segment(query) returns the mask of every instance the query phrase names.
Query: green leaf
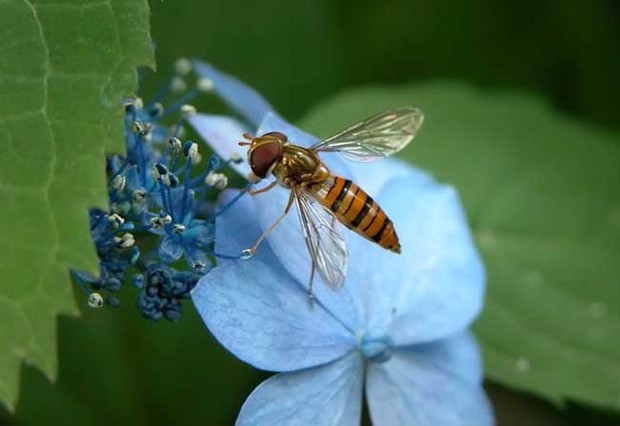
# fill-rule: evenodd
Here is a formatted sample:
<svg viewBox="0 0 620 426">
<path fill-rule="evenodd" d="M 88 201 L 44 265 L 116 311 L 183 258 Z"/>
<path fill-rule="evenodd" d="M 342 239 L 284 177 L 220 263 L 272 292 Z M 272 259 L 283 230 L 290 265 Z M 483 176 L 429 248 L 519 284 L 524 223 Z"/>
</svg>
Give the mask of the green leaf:
<svg viewBox="0 0 620 426">
<path fill-rule="evenodd" d="M 488 376 L 500 382 L 544 396 L 554 401 L 570 398 L 605 406 L 620 407 L 620 148 L 618 136 L 559 115 L 537 98 L 513 92 L 487 93 L 458 84 L 437 83 L 433 84 L 359 90 L 346 93 L 320 106 L 303 121 L 302 127 L 324 136 L 384 108 L 407 104 L 419 106 L 426 114 L 426 121 L 418 137 L 401 156 L 432 172 L 440 180 L 455 185 L 460 192 L 477 242 L 485 261 L 488 277 L 488 292 L 484 311 L 475 328 L 482 343 Z"/>
<path fill-rule="evenodd" d="M 492 403 L 497 422 L 500 426 L 593 426 L 617 426 L 620 422 L 620 413 L 608 410 L 603 410 L 570 401 L 561 407 L 527 393 L 514 390 L 490 381 L 486 381 L 485 386 L 486 391 Z"/>
<path fill-rule="evenodd" d="M 87 211 L 90 206 L 106 207 L 105 151 L 121 151 L 123 144 L 122 97 L 134 94 L 137 81 L 136 66 L 153 64 L 148 31 L 148 7 L 145 0 L 5 0 L 0 3 L 0 37 L 5 42 L 0 52 L 0 161 L 0 218 L 0 241 L 4 248 L 0 269 L 0 399 L 12 408 L 18 393 L 19 366 L 22 360 L 39 367 L 52 379 L 56 376 L 56 316 L 61 313 L 77 314 L 68 272 L 71 267 L 98 273 L 97 257 L 90 238 Z"/>
</svg>

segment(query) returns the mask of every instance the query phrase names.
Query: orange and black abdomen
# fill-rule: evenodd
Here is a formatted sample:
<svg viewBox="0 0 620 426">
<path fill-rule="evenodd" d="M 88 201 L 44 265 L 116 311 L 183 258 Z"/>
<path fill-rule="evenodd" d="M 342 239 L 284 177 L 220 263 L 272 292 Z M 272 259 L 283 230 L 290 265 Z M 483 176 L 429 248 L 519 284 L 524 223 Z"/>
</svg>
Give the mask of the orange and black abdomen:
<svg viewBox="0 0 620 426">
<path fill-rule="evenodd" d="M 333 212 L 342 223 L 359 234 L 389 250 L 400 253 L 400 245 L 392 222 L 378 204 L 356 184 L 350 180 L 335 176 L 331 176 L 325 181 L 311 189 L 315 197 L 319 203 Z"/>
</svg>

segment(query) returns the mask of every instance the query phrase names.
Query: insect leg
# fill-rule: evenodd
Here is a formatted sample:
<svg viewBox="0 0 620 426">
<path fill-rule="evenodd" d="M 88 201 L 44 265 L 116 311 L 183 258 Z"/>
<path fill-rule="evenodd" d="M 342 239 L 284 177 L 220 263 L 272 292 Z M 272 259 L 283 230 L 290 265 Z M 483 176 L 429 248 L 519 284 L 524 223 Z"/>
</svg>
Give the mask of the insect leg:
<svg viewBox="0 0 620 426">
<path fill-rule="evenodd" d="M 311 269 L 308 287 L 308 299 L 311 310 L 314 306 L 313 284 L 316 267 L 316 263 L 315 261 L 316 255 L 314 251 L 315 249 L 312 243 L 310 232 L 310 225 L 309 221 L 311 220 L 304 212 L 299 196 L 298 189 L 296 186 L 291 186 L 291 190 L 297 203 L 297 209 L 303 233 L 304 240 L 305 240 L 311 261 Z"/>
<path fill-rule="evenodd" d="M 277 185 L 277 181 L 273 181 L 272 183 L 263 188 L 249 192 L 249 194 L 253 196 L 258 195 L 258 194 L 267 192 L 272 189 Z"/>
<path fill-rule="evenodd" d="M 262 234 L 258 239 L 254 245 L 250 250 L 251 253 L 255 253 L 260 245 L 264 240 L 283 219 L 289 213 L 291 208 L 293 204 L 294 196 L 293 192 L 291 192 L 288 202 L 284 211 L 280 217 L 268 228 Z"/>
<path fill-rule="evenodd" d="M 315 273 L 316 266 L 315 263 L 313 259 L 311 259 L 311 270 L 308 289 L 308 297 L 310 308 L 313 310 L 314 306 L 313 282 Z"/>
</svg>

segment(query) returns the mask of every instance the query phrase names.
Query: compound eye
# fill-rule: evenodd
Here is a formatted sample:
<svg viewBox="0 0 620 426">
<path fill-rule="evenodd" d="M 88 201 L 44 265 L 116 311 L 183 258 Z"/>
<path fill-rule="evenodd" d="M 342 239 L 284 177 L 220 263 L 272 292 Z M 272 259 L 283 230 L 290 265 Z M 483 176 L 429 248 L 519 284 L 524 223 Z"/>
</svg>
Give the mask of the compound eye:
<svg viewBox="0 0 620 426">
<path fill-rule="evenodd" d="M 273 132 L 269 132 L 264 134 L 263 137 L 268 136 L 272 136 L 282 141 L 287 141 L 288 139 L 288 137 L 284 134 L 280 132 L 274 131 Z"/>
<path fill-rule="evenodd" d="M 254 174 L 261 178 L 265 178 L 269 170 L 273 165 L 273 164 L 281 159 L 282 153 L 282 148 L 280 142 L 267 142 L 259 145 L 252 149 L 250 156 L 250 165 Z"/>
</svg>

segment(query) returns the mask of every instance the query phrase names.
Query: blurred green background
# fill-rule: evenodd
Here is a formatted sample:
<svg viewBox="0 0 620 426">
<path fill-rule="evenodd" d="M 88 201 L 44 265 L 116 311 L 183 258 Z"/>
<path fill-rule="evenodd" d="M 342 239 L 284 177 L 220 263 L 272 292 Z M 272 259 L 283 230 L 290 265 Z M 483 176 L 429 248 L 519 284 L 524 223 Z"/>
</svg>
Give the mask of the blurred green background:
<svg viewBox="0 0 620 426">
<path fill-rule="evenodd" d="M 537 93 L 567 115 L 620 130 L 620 3 L 614 0 L 501 2 L 486 0 L 468 2 L 419 0 L 352 1 L 344 0 L 295 2 L 280 0 L 245 2 L 225 0 L 155 0 L 151 2 L 152 28 L 160 74 L 164 76 L 178 56 L 201 57 L 257 87 L 284 116 L 296 121 L 316 103 L 347 88 L 364 85 L 445 79 L 464 81 L 483 88 L 507 88 Z M 20 399 L 14 416 L 0 411 L 0 423 L 32 425 L 106 425 L 231 424 L 244 398 L 266 375 L 242 364 L 217 345 L 188 305 L 183 320 L 179 324 L 153 323 L 143 320 L 128 302 L 121 311 L 85 311 L 84 319 L 59 319 L 60 371 L 58 383 L 50 384 L 35 368 L 23 367 Z M 491 383 L 487 384 L 502 425 L 620 424 L 620 416 L 571 402 L 564 411 L 532 396 Z M 152 89 L 153 79 L 148 79 L 145 90 Z"/>
</svg>

